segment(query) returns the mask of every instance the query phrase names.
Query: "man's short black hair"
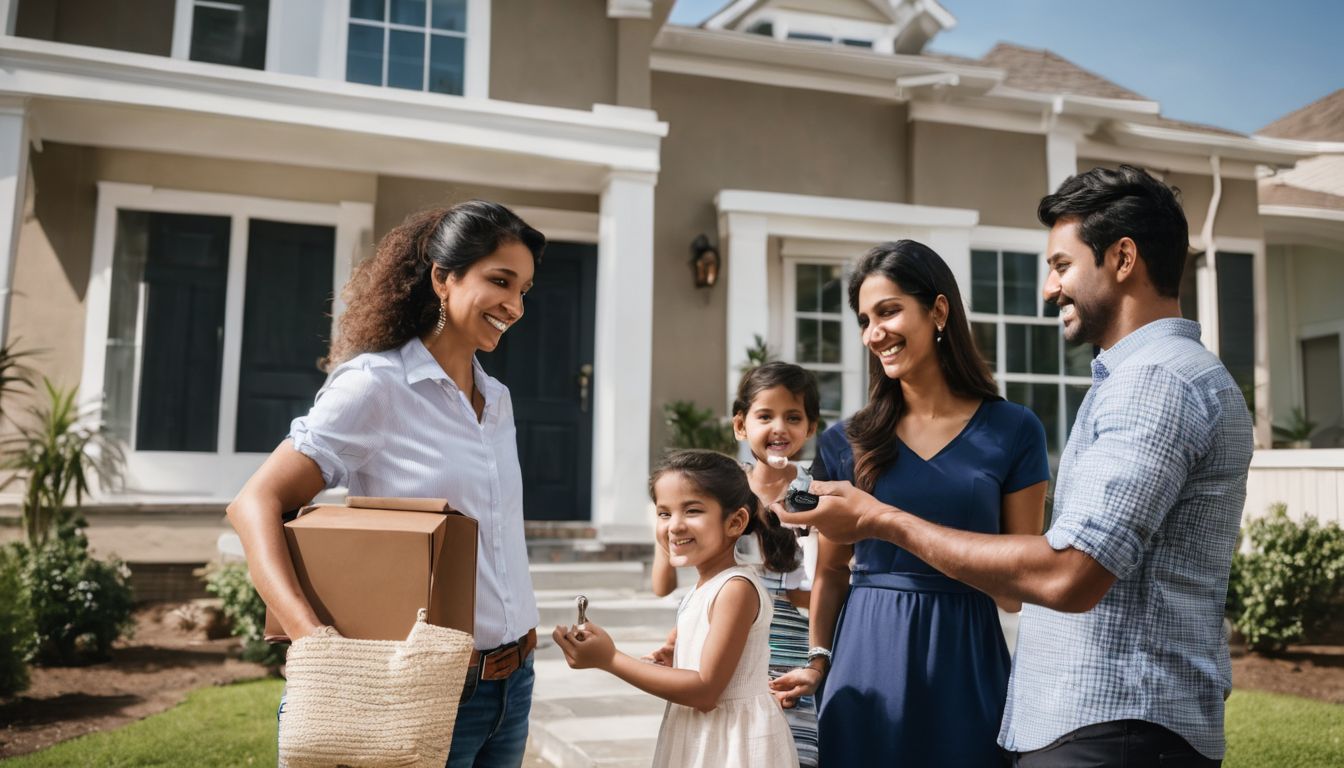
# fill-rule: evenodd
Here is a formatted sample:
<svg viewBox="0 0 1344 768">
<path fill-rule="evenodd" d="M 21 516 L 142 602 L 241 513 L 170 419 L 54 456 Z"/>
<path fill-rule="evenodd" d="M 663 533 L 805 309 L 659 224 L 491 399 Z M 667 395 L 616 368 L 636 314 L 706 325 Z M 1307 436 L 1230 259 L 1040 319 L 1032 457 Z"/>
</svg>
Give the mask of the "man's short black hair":
<svg viewBox="0 0 1344 768">
<path fill-rule="evenodd" d="M 1098 168 L 1069 177 L 1055 193 L 1044 196 L 1038 207 L 1038 219 L 1049 228 L 1062 219 L 1078 219 L 1079 237 L 1093 250 L 1097 266 L 1103 264 L 1105 251 L 1121 238 L 1128 237 L 1134 241 L 1156 289 L 1161 296 L 1178 297 L 1189 244 L 1188 224 L 1178 199 L 1179 191 L 1160 182 L 1143 170 L 1121 164 L 1117 169 Z"/>
</svg>

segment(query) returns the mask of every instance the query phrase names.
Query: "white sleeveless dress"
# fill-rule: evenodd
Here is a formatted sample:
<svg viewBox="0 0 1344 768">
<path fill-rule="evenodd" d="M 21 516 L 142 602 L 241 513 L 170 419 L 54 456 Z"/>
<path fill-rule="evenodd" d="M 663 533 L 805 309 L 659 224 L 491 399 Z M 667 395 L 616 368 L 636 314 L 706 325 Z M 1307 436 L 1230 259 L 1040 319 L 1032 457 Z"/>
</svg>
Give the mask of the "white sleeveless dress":
<svg viewBox="0 0 1344 768">
<path fill-rule="evenodd" d="M 716 708 L 706 713 L 674 703 L 667 704 L 652 765 L 656 768 L 797 768 L 798 761 L 789 727 L 776 700 L 769 691 L 769 628 L 772 616 L 772 601 L 752 569 L 740 566 L 728 568 L 688 594 L 679 607 L 674 667 L 699 670 L 701 653 L 709 632 L 709 609 L 718 593 L 729 580 L 736 577 L 747 579 L 757 591 L 760 609 L 752 625 L 740 661 Z"/>
</svg>

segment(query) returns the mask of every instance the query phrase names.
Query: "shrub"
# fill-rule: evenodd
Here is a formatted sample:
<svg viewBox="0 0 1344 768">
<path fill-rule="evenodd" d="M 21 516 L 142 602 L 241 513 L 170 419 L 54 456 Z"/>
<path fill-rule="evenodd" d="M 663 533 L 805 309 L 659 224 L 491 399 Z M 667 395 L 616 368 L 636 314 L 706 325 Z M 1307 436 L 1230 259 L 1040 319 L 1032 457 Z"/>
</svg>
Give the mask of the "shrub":
<svg viewBox="0 0 1344 768">
<path fill-rule="evenodd" d="M 1243 530 L 1250 543 L 1250 552 L 1234 554 L 1228 592 L 1228 610 L 1234 625 L 1252 649 L 1264 651 L 1280 650 L 1288 644 L 1301 641 L 1325 626 L 1344 592 L 1344 531 L 1336 522 L 1323 525 L 1309 515 L 1300 524 L 1288 518 L 1285 504 L 1275 504 L 1267 516 L 1252 520 Z"/>
<path fill-rule="evenodd" d="M 668 430 L 670 449 L 703 449 L 714 450 L 732 456 L 736 454 L 737 444 L 730 424 L 716 418 L 712 410 L 698 408 L 693 402 L 681 400 L 664 405 L 664 415 Z"/>
<path fill-rule="evenodd" d="M 119 560 L 102 561 L 91 556 L 81 520 L 60 527 L 55 536 L 36 548 L 24 548 L 26 562 L 25 579 L 37 632 L 38 644 L 36 657 L 39 662 L 54 665 L 72 665 L 107 659 L 114 641 L 131 633 L 133 603 L 128 570 Z"/>
<path fill-rule="evenodd" d="M 27 688 L 29 682 L 28 663 L 36 647 L 36 633 L 28 594 L 22 572 L 22 561 L 16 547 L 2 547 L 0 551 L 0 698 L 17 693 Z"/>
<path fill-rule="evenodd" d="M 266 606 L 252 583 L 246 563 L 233 562 L 211 566 L 206 575 L 206 588 L 208 592 L 222 599 L 224 613 L 231 626 L 232 634 L 240 638 L 243 644 L 242 658 L 252 661 L 271 667 L 277 667 L 285 662 L 285 646 L 266 643 L 264 636 Z"/>
</svg>

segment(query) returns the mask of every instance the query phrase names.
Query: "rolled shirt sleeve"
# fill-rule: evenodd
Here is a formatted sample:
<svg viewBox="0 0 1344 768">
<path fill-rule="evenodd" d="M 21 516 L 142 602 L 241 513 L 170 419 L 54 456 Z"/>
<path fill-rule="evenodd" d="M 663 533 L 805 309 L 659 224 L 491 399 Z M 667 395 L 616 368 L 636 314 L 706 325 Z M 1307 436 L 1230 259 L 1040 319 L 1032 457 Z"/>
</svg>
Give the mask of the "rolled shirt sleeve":
<svg viewBox="0 0 1344 768">
<path fill-rule="evenodd" d="M 350 474 L 356 471 L 383 445 L 385 421 L 380 412 L 385 408 L 384 399 L 379 396 L 380 389 L 379 372 L 366 366 L 338 368 L 319 391 L 312 408 L 307 414 L 294 419 L 288 436 L 296 450 L 314 461 L 318 465 L 327 488 L 349 485 Z"/>
<path fill-rule="evenodd" d="M 1054 522 L 1046 536 L 1056 550 L 1072 547 L 1089 555 L 1118 578 L 1127 578 L 1139 564 L 1150 541 L 1178 499 L 1196 457 L 1202 455 L 1212 419 L 1201 404 L 1195 387 L 1161 366 L 1123 366 L 1099 393 L 1094 409 L 1095 440 L 1070 471 L 1078 481 L 1056 509 Z"/>
</svg>

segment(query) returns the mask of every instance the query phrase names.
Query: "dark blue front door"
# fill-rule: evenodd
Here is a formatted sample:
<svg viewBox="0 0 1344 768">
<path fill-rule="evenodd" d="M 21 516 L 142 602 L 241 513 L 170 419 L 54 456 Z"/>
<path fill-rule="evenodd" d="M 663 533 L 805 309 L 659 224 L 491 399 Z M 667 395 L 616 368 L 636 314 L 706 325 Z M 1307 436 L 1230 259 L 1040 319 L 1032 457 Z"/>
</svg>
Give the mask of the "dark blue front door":
<svg viewBox="0 0 1344 768">
<path fill-rule="evenodd" d="M 587 520 L 591 518 L 592 384 L 596 278 L 596 246 L 585 244 L 555 242 L 548 245 L 533 286 L 525 298 L 525 317 L 506 333 L 495 352 L 479 355 L 484 369 L 508 386 L 514 407 L 524 485 L 525 518 L 541 520 Z"/>
</svg>

